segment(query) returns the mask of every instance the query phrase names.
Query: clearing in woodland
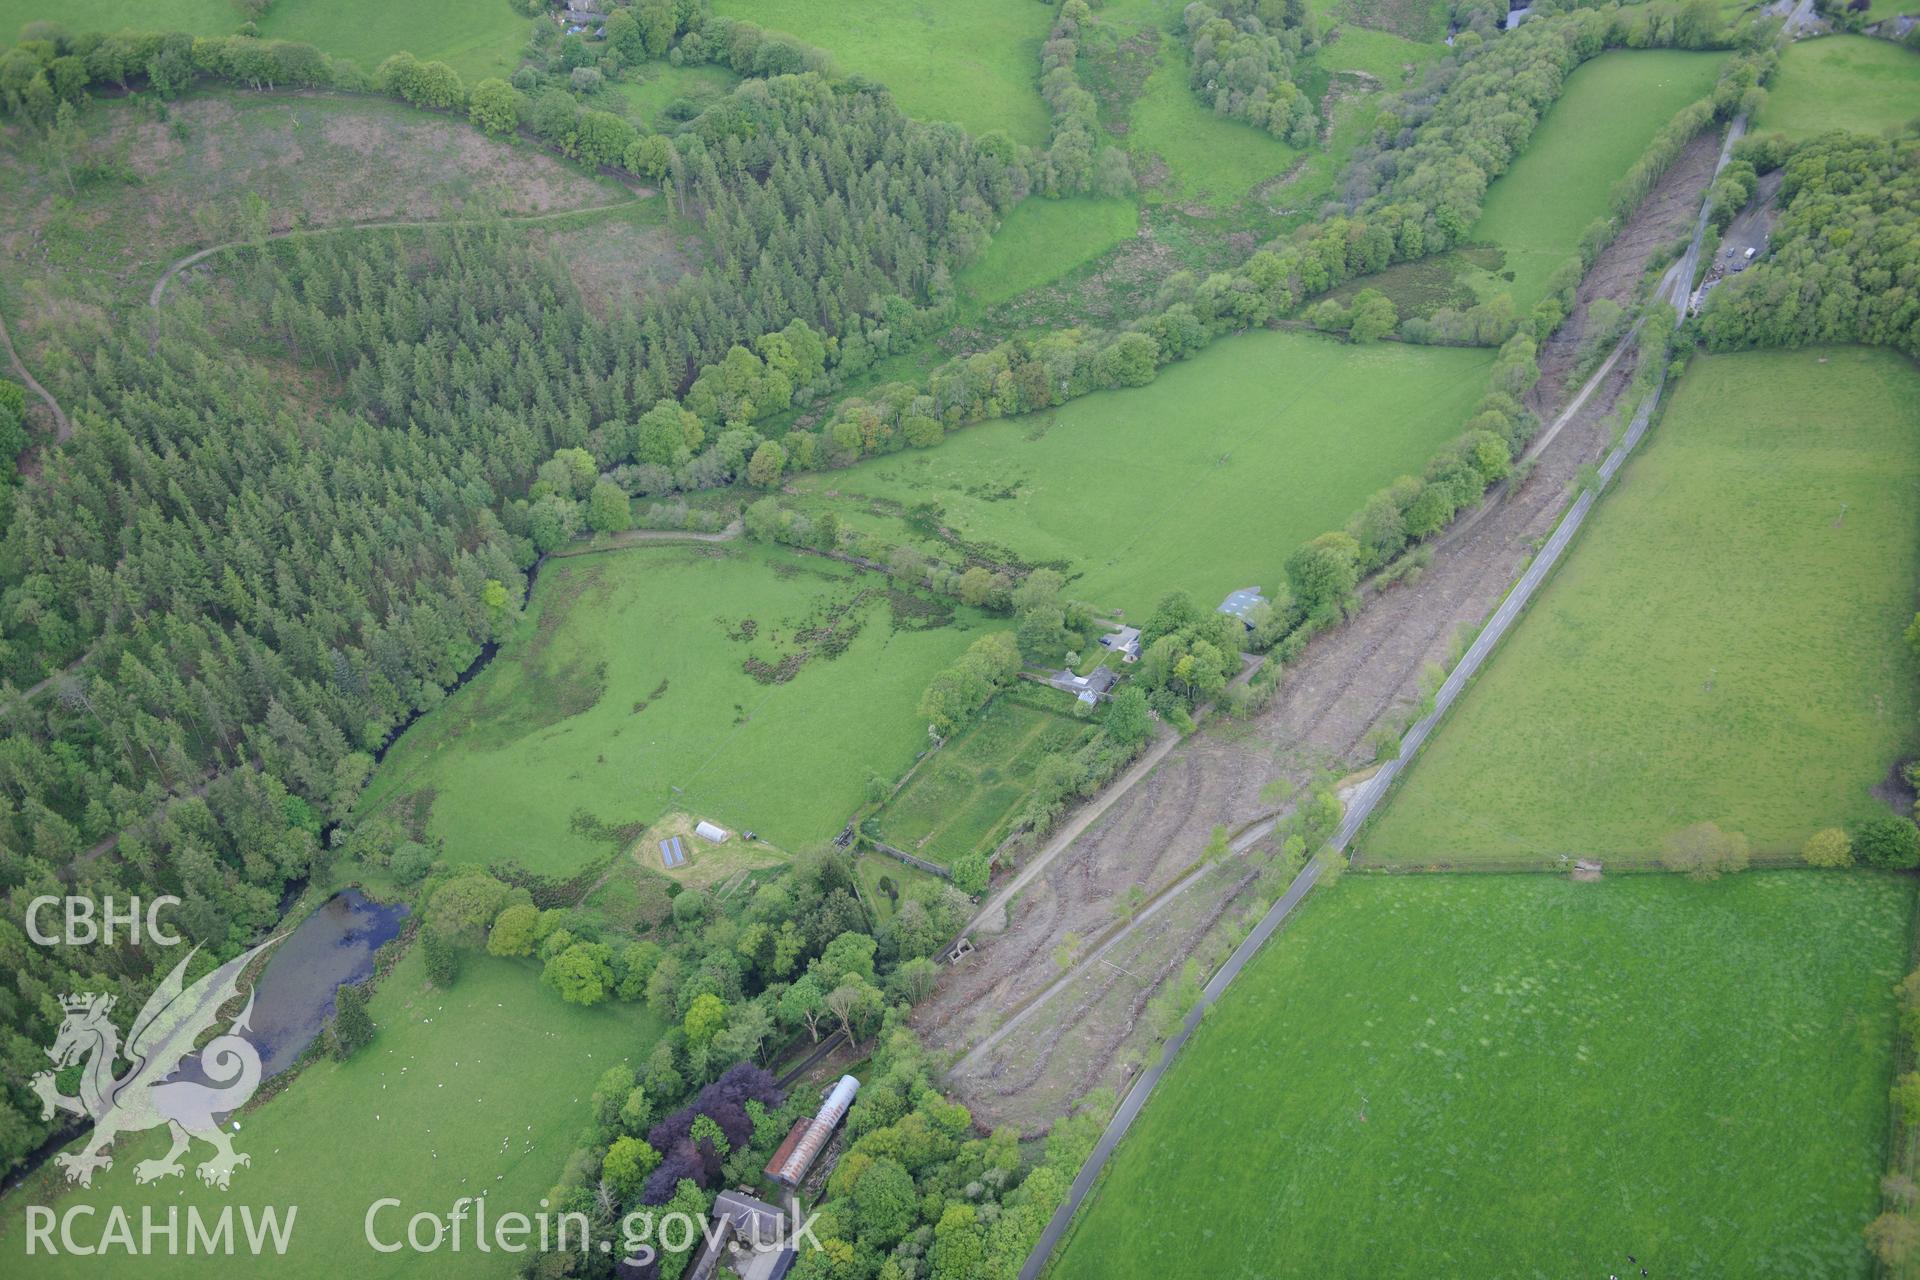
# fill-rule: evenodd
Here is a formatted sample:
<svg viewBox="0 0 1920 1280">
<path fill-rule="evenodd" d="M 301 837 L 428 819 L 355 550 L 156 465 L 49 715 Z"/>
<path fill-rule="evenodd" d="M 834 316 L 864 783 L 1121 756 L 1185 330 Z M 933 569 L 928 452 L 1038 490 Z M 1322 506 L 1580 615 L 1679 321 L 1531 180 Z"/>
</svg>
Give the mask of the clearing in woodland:
<svg viewBox="0 0 1920 1280">
<path fill-rule="evenodd" d="M 635 206 L 631 193 L 614 180 L 596 178 L 546 152 L 491 140 L 463 120 L 425 113 L 380 98 L 316 93 L 265 95 L 209 88 L 168 105 L 166 120 L 156 120 L 127 100 L 95 102 L 82 114 L 84 163 L 95 175 L 69 190 L 41 146 L 23 130 L 10 130 L 0 145 L 0 188 L 19 196 L 0 202 L 0 280 L 5 282 L 17 342 L 35 343 L 44 324 L 92 305 L 118 311 L 142 306 L 167 264 L 194 249 L 250 237 L 246 211 L 251 197 L 260 198 L 267 231 L 359 223 L 542 214 L 625 205 L 633 238 L 654 241 L 662 254 L 694 231 L 670 233 L 664 200 Z"/>
</svg>

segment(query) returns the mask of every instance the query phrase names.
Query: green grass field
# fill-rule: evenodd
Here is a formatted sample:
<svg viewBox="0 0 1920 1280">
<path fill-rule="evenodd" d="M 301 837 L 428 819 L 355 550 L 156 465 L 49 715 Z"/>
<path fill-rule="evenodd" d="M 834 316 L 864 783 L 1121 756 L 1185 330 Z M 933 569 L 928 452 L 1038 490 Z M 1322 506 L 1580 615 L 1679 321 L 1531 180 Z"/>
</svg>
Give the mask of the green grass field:
<svg viewBox="0 0 1920 1280">
<path fill-rule="evenodd" d="M 1482 391 L 1490 352 L 1381 343 L 1361 348 L 1307 333 L 1264 331 L 1219 341 L 1192 360 L 1168 367 L 1147 387 L 1092 395 L 1048 412 L 966 428 L 931 450 L 910 452 L 794 481 L 796 490 L 831 502 L 857 522 L 869 506 L 938 501 L 946 523 L 963 538 L 1008 549 L 1030 563 L 1062 561 L 1076 577 L 1068 593 L 1089 603 L 1142 616 L 1169 590 L 1184 589 L 1209 607 L 1237 587 L 1276 583 L 1282 562 L 1301 542 L 1344 523 L 1367 496 L 1403 473 L 1418 472 L 1437 447 L 1457 434 Z"/>
<path fill-rule="evenodd" d="M 1797 140 L 1835 129 L 1872 134 L 1903 126 L 1920 116 L 1920 57 L 1892 42 L 1856 36 L 1836 36 L 1790 44 L 1769 87 L 1767 100 L 1754 124 L 1755 132 L 1781 132 Z"/>
<path fill-rule="evenodd" d="M 1133 107 L 1126 145 L 1151 171 L 1156 161 L 1165 166 L 1169 174 L 1158 190 L 1173 202 L 1219 207 L 1238 203 L 1263 185 L 1286 174 L 1303 153 L 1251 123 L 1218 115 L 1188 86 L 1189 62 L 1185 40 L 1163 35 L 1154 68 Z"/>
<path fill-rule="evenodd" d="M 223 1205 L 298 1206 L 291 1243 L 284 1258 L 268 1258 L 278 1277 L 512 1275 L 519 1258 L 497 1253 L 466 1252 L 376 1254 L 364 1241 L 363 1220 L 374 1200 L 396 1196 L 404 1205 L 376 1219 L 384 1239 L 393 1240 L 416 1211 L 446 1215 L 457 1198 L 485 1193 L 490 1217 L 513 1210 L 531 1213 L 559 1175 L 586 1114 L 588 1098 L 600 1074 L 623 1059 L 639 1064 L 651 1049 L 660 1028 L 641 1005 L 612 1005 L 590 1010 L 567 1005 L 540 984 L 537 964 L 469 954 L 456 985 L 447 993 L 425 992 L 423 956 L 416 946 L 381 987 L 370 1007 L 379 1030 L 370 1046 L 344 1064 L 325 1059 L 308 1067 L 283 1093 L 241 1117 L 235 1147 L 252 1157 L 225 1192 L 204 1188 L 189 1166 L 184 1177 L 139 1186 L 133 1164 L 165 1152 L 164 1130 L 130 1141 L 90 1190 L 66 1195 L 42 1173 L 0 1203 L 0 1250 L 21 1258 L 26 1204 L 96 1204 L 100 1214 L 79 1229 L 98 1236 L 108 1206 L 125 1207 L 138 1230 L 140 1210 L 195 1207 L 215 1215 Z M 243 1253 L 230 1257 L 185 1256 L 183 1220 L 181 1257 L 148 1257 L 139 1263 L 146 1276 L 258 1277 L 266 1264 Z M 128 1266 L 119 1256 L 33 1258 L 19 1274 L 86 1277 Z M 204 1160 L 209 1149 L 196 1143 L 192 1162 Z"/>
<path fill-rule="evenodd" d="M 1539 599 L 1418 761 L 1360 846 L 1367 859 L 1422 864 L 1579 854 L 1648 856 L 1667 833 L 1703 819 L 1747 834 L 1757 852 L 1794 852 L 1815 829 L 1876 811 L 1868 792 L 1913 743 L 1915 672 L 1900 635 L 1915 613 L 1914 582 L 1920 570 L 1920 373 L 1892 352 L 1845 348 L 1708 356 L 1689 366 L 1664 417 Z"/>
<path fill-rule="evenodd" d="M 433 5 L 371 4 L 363 0 L 276 0 L 258 26 L 265 37 L 307 41 L 335 55 L 352 58 L 369 72 L 393 52 L 406 50 L 423 59 L 446 61 L 470 84 L 488 76 L 508 77 L 519 65 L 533 22 L 504 0 L 437 0 Z"/>
<path fill-rule="evenodd" d="M 1139 225 L 1139 208 L 1130 200 L 1083 197 L 1067 199 L 1028 198 L 1007 214 L 982 257 L 962 271 L 955 280 L 961 301 L 974 315 L 1031 289 L 1060 278 L 1136 235 Z"/>
<path fill-rule="evenodd" d="M 921 888 L 928 884 L 945 883 L 928 872 L 912 867 L 886 855 L 869 850 L 856 855 L 853 866 L 861 888 L 862 898 L 874 915 L 876 927 L 891 919 L 895 913 L 899 898 L 911 888 Z"/>
<path fill-rule="evenodd" d="M 1315 64 L 1330 72 L 1344 70 L 1362 72 L 1375 77 L 1390 92 L 1401 88 L 1418 68 L 1446 54 L 1448 50 L 1437 38 L 1430 42 L 1413 40 L 1385 31 L 1350 25 L 1341 26 L 1338 38 L 1322 47 L 1315 55 Z M 1437 29 L 1442 37 L 1446 29 L 1443 9 Z"/>
<path fill-rule="evenodd" d="M 666 62 L 652 62 L 624 73 L 638 78 L 631 81 L 622 80 L 610 87 L 627 103 L 627 114 L 652 129 L 664 129 L 672 126 L 665 114 L 667 108 L 679 99 L 698 110 L 727 95 L 740 79 L 726 68 L 711 65 L 675 66 Z"/>
<path fill-rule="evenodd" d="M 1081 59 L 1081 80 L 1103 100 L 1103 113 L 1119 131 L 1110 139 L 1133 153 L 1135 168 L 1149 187 L 1149 197 L 1199 209 L 1223 209 L 1239 203 L 1257 187 L 1286 173 L 1301 153 L 1261 129 L 1244 122 L 1216 115 L 1188 86 L 1188 46 L 1180 26 L 1182 5 L 1171 0 L 1112 0 L 1095 13 L 1102 36 L 1090 42 Z M 1114 48 L 1123 42 L 1129 51 L 1125 58 L 1114 58 Z"/>
<path fill-rule="evenodd" d="M 54 21 L 74 32 L 96 30 L 113 32 L 128 28 L 159 31 L 180 30 L 198 34 L 219 34 L 233 31 L 243 20 L 227 0 L 150 0 L 136 7 L 123 0 L 0 0 L 0 41 L 11 44 L 22 25 L 37 21 Z M 287 3 L 298 3 L 302 0 L 283 0 Z"/>
<path fill-rule="evenodd" d="M 1639 1276 L 1869 1276 L 1861 1228 L 1878 1210 L 1894 1027 L 1892 987 L 1907 968 L 1914 894 L 1910 879 L 1776 871 L 1702 884 L 1670 876 L 1617 877 L 1592 886 L 1544 876 L 1348 877 L 1314 894 L 1207 1017 L 1122 1145 L 1051 1275 L 1057 1280 L 1121 1280 L 1177 1274 L 1200 1276 Z"/>
<path fill-rule="evenodd" d="M 787 33 L 833 54 L 841 73 L 859 73 L 886 85 L 903 111 L 923 119 L 956 122 L 975 135 L 998 129 L 1019 142 L 1044 146 L 1050 126 L 1048 112 L 1038 93 L 1040 48 L 1053 19 L 1051 7 L 1012 0 L 956 0 L 940 5 L 924 0 L 875 0 L 859 5 L 832 4 L 819 0 L 716 0 L 714 12 Z"/>
<path fill-rule="evenodd" d="M 432 4 L 379 4 L 361 0 L 275 0 L 257 24 L 262 37 L 306 41 L 330 54 L 354 60 L 363 70 L 372 71 L 386 56 L 405 49 L 421 58 L 447 61 L 470 84 L 483 76 L 507 76 L 518 66 L 532 21 L 503 0 L 438 0 Z M 60 22 L 72 31 L 181 30 L 197 34 L 222 34 L 234 31 L 244 21 L 228 0 L 168 0 L 131 6 L 123 0 L 0 0 L 0 37 L 10 41 L 21 24 L 42 19 Z"/>
<path fill-rule="evenodd" d="M 1712 87 L 1724 58 L 1723 54 L 1656 50 L 1606 53 L 1587 62 L 1569 77 L 1564 91 L 1511 167 L 1489 189 L 1480 218 L 1469 235 L 1470 242 L 1492 244 L 1505 252 L 1504 272 L 1482 274 L 1475 286 L 1484 298 L 1508 292 L 1522 315 L 1540 299 L 1553 272 L 1576 253 L 1582 232 L 1597 218 L 1607 215 L 1611 188 L 1642 156 L 1650 142 L 1680 109 L 1704 96 Z"/>
<path fill-rule="evenodd" d="M 873 819 L 874 830 L 883 841 L 923 859 L 946 867 L 970 852 L 988 853 L 1000 842 L 1027 795 L 1034 771 L 1047 753 L 1070 750 L 1085 740 L 1090 726 L 1068 715 L 1051 712 L 1003 696 L 995 699 L 979 718 L 923 764 L 910 781 Z"/>
<path fill-rule="evenodd" d="M 924 630 L 893 621 L 885 581 L 821 559 L 768 550 L 660 547 L 548 561 L 528 616 L 497 658 L 473 683 L 407 732 L 382 764 L 363 803 L 370 807 L 425 788 L 434 792 L 430 834 L 445 838 L 452 861 L 487 863 L 509 857 L 538 872 L 565 874 L 623 844 L 574 829 L 574 816 L 587 813 L 608 828 L 651 823 L 671 807 L 759 833 L 782 848 L 797 849 L 832 836 L 860 802 L 868 770 L 897 777 L 927 740 L 916 704 L 929 680 L 979 634 L 977 619 Z M 788 680 L 778 681 L 777 669 L 812 651 Z M 776 683 L 763 683 L 743 668 L 751 659 Z M 850 632 L 854 637 L 837 658 L 828 654 Z"/>
</svg>

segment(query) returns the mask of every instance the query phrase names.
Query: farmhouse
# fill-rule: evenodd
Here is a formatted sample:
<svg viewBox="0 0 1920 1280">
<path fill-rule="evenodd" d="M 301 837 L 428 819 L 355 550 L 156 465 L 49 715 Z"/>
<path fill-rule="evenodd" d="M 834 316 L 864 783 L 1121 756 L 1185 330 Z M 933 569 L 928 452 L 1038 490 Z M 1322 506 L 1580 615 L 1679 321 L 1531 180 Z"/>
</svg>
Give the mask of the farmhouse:
<svg viewBox="0 0 1920 1280">
<path fill-rule="evenodd" d="M 1048 682 L 1055 688 L 1076 695 L 1079 701 L 1092 705 L 1108 695 L 1119 678 L 1118 673 L 1111 668 L 1102 666 L 1085 676 L 1079 675 L 1068 669 L 1057 671 Z"/>
<path fill-rule="evenodd" d="M 1234 616 L 1240 619 L 1248 630 L 1252 630 L 1254 625 L 1252 618 L 1255 609 L 1268 603 L 1258 586 L 1236 590 L 1229 594 L 1216 611 Z"/>
<path fill-rule="evenodd" d="M 1078 700 L 1089 705 L 1096 703 L 1100 698 L 1106 696 L 1118 680 L 1118 674 L 1111 668 L 1102 666 L 1097 668 L 1084 679 L 1084 685 L 1078 695 Z"/>
<path fill-rule="evenodd" d="M 797 1252 L 787 1241 L 786 1218 L 778 1208 L 741 1191 L 722 1190 L 716 1197 L 711 1213 L 713 1226 L 708 1235 L 708 1243 L 687 1273 L 688 1280 L 710 1280 L 724 1272 L 745 1280 L 779 1280 L 791 1269 Z"/>
<path fill-rule="evenodd" d="M 1099 642 L 1102 646 L 1120 654 L 1125 662 L 1137 662 L 1141 652 L 1141 631 L 1136 627 L 1121 626 L 1100 638 Z"/>
</svg>

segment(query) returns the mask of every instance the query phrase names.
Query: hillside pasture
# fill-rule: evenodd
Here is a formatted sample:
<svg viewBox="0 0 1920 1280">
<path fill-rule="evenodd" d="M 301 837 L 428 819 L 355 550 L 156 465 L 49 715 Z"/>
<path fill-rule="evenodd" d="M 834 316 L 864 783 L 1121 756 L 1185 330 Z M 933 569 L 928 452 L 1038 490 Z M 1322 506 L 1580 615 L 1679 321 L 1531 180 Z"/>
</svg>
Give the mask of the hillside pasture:
<svg viewBox="0 0 1920 1280">
<path fill-rule="evenodd" d="M 1437 36 L 1431 39 L 1416 39 L 1364 25 L 1343 25 L 1315 53 L 1313 63 L 1327 72 L 1345 71 L 1363 73 L 1376 79 L 1389 92 L 1398 90 L 1414 79 L 1421 67 L 1445 55 L 1449 51 Z M 1445 23 L 1443 15 L 1439 22 L 1439 35 L 1444 36 Z"/>
<path fill-rule="evenodd" d="M 1893 987 L 1909 964 L 1913 882 L 1889 875 L 1775 872 L 1698 883 L 1672 876 L 1614 877 L 1593 885 L 1547 876 L 1356 876 L 1317 890 L 1206 1017 L 1123 1142 L 1050 1274 L 1058 1280 L 1143 1280 L 1164 1275 L 1173 1256 L 1184 1275 L 1290 1277 L 1418 1275 L 1487 1276 L 1871 1275 L 1861 1229 L 1878 1210 L 1893 1055 Z"/>
<path fill-rule="evenodd" d="M 899 776 L 927 741 L 916 703 L 931 678 L 981 633 L 979 615 L 952 617 L 914 597 L 893 597 L 884 578 L 819 558 L 748 548 L 659 546 L 553 560 L 544 565 L 528 614 L 494 660 L 472 683 L 407 731 L 382 763 L 362 804 L 371 809 L 396 798 L 431 793 L 430 837 L 444 838 L 450 859 L 487 864 L 509 858 L 538 873 L 564 875 L 621 850 L 672 809 L 734 829 L 755 829 L 779 848 L 799 849 L 830 837 L 861 802 L 866 775 Z"/>
<path fill-rule="evenodd" d="M 438 0 L 430 5 L 369 3 L 365 0 L 276 0 L 258 24 L 263 37 L 305 41 L 332 54 L 352 59 L 369 72 L 393 52 L 408 51 L 423 60 L 442 60 L 454 68 L 469 85 L 489 76 L 507 78 L 519 66 L 533 21 L 507 0 Z"/>
<path fill-rule="evenodd" d="M 1557 574 L 1413 767 L 1359 847 L 1368 861 L 1454 865 L 1490 860 L 1550 861 L 1563 853 L 1648 860 L 1668 833 L 1703 820 L 1746 834 L 1757 853 L 1794 853 L 1814 830 L 1886 809 L 1869 793 L 1913 747 L 1916 669 L 1900 634 L 1915 615 L 1914 583 L 1920 571 L 1920 373 L 1893 352 L 1841 348 L 1706 356 L 1691 362 L 1653 436 L 1628 465 Z"/>
<path fill-rule="evenodd" d="M 1095 13 L 1095 23 L 1083 37 L 1078 69 L 1081 81 L 1100 99 L 1110 143 L 1127 148 L 1146 200 L 1171 202 L 1206 217 L 1234 207 L 1258 187 L 1287 173 L 1301 153 L 1256 126 L 1218 115 L 1189 88 L 1189 51 L 1181 21 L 1181 6 L 1169 0 L 1113 0 Z"/>
<path fill-rule="evenodd" d="M 11 44 L 25 24 L 42 21 L 56 22 L 73 32 L 96 31 L 114 32 L 127 28 L 133 20 L 125 0 L 0 0 L 0 42 Z M 141 29 L 185 31 L 194 34 L 226 34 L 242 22 L 229 0 L 150 0 L 139 7 Z"/>
<path fill-rule="evenodd" d="M 269 1255 L 271 1275 L 297 1280 L 337 1277 L 349 1258 L 354 1276 L 510 1277 L 524 1256 L 475 1252 L 469 1226 L 465 1251 L 376 1253 L 366 1242 L 363 1223 L 374 1200 L 395 1196 L 406 1207 L 385 1210 L 375 1221 L 383 1240 L 402 1239 L 408 1218 L 422 1210 L 445 1216 L 458 1198 L 485 1195 L 489 1220 L 510 1211 L 534 1213 L 574 1146 L 592 1089 L 602 1073 L 624 1060 L 639 1067 L 661 1029 L 642 1005 L 571 1006 L 541 984 L 537 962 L 465 954 L 459 980 L 446 993 L 427 988 L 422 950 L 416 945 L 382 984 L 369 1005 L 378 1030 L 372 1042 L 349 1061 L 315 1060 L 279 1095 L 236 1117 L 235 1147 L 252 1157 L 226 1191 L 207 1188 L 188 1165 L 184 1176 L 137 1185 L 133 1165 L 166 1151 L 166 1132 L 158 1128 L 118 1144 L 112 1169 L 96 1176 L 91 1190 L 67 1190 L 50 1163 L 0 1203 L 0 1248 L 21 1257 L 27 1204 L 97 1206 L 91 1230 L 101 1231 L 109 1207 L 122 1207 L 138 1225 L 142 1208 L 151 1208 L 162 1223 L 175 1207 L 183 1213 L 179 1251 L 140 1257 L 37 1256 L 24 1266 L 36 1278 L 138 1274 L 157 1277 L 244 1277 L 262 1275 L 264 1262 L 248 1256 L 208 1259 L 185 1249 L 185 1211 L 189 1205 L 212 1217 L 229 1205 L 298 1207 L 286 1256 Z M 205 1160 L 209 1149 L 196 1142 L 190 1161 Z"/>
<path fill-rule="evenodd" d="M 1150 196 L 1180 204 L 1217 210 L 1229 208 L 1250 196 L 1255 190 L 1284 176 L 1304 153 L 1250 123 L 1217 114 L 1189 86 L 1189 51 L 1183 37 L 1161 36 L 1153 69 L 1132 109 L 1126 144 L 1133 155 L 1136 171 L 1146 174 Z"/>
<path fill-rule="evenodd" d="M 1786 48 L 1754 127 L 1756 132 L 1782 132 L 1795 141 L 1837 129 L 1874 135 L 1905 126 L 1920 117 L 1920 56 L 1892 42 L 1856 36 L 1834 36 L 1795 42 Z"/>
<path fill-rule="evenodd" d="M 1467 237 L 1472 244 L 1496 247 L 1505 258 L 1499 267 L 1470 274 L 1474 287 L 1483 299 L 1507 293 L 1523 315 L 1544 296 L 1551 275 L 1577 252 L 1581 236 L 1595 219 L 1608 215 L 1610 190 L 1641 157 L 1655 136 L 1681 109 L 1709 93 L 1726 55 L 1667 50 L 1608 52 L 1586 62 L 1569 76 L 1563 92 L 1508 170 L 1489 187 L 1480 217 Z"/>
<path fill-rule="evenodd" d="M 804 501 L 832 506 L 855 524 L 881 524 L 891 538 L 909 536 L 896 514 L 928 501 L 941 505 L 940 522 L 964 543 L 1032 564 L 1057 564 L 1071 575 L 1070 596 L 1142 618 L 1167 591 L 1184 590 L 1209 608 L 1235 588 L 1277 582 L 1283 560 L 1302 542 L 1344 524 L 1369 494 L 1407 472 L 1417 473 L 1440 445 L 1456 436 L 1483 390 L 1491 352 L 1385 343 L 1358 347 L 1306 332 L 1262 331 L 1218 341 L 1195 358 L 1168 367 L 1146 387 L 1095 394 L 1045 412 L 964 428 L 933 449 L 886 456 L 843 471 L 796 478 L 791 487 Z"/>
<path fill-rule="evenodd" d="M 904 112 L 924 120 L 955 122 L 975 135 L 997 130 L 1024 144 L 1045 145 L 1050 118 L 1038 90 L 1041 45 L 1053 20 L 1051 7 L 1003 0 L 954 0 L 940 5 L 927 0 L 874 0 L 858 5 L 831 4 L 823 0 L 714 0 L 714 12 L 788 34 L 831 53 L 842 74 L 857 73 L 884 84 Z"/>
<path fill-rule="evenodd" d="M 408 50 L 421 59 L 447 61 L 469 84 L 486 76 L 508 77 L 519 64 L 532 21 L 506 0 L 438 0 L 432 4 L 381 4 L 360 0 L 275 0 L 256 23 L 261 37 L 308 42 L 328 54 L 351 59 L 369 73 L 389 54 Z M 244 20 L 228 0 L 161 0 L 132 7 L 121 0 L 0 0 L 0 40 L 10 41 L 21 24 L 39 20 L 57 21 L 72 31 L 184 31 L 198 36 L 232 33 Z"/>
<path fill-rule="evenodd" d="M 978 314 L 1020 294 L 1068 275 L 1136 235 L 1140 221 L 1138 208 L 1131 200 L 1079 197 L 1068 199 L 1029 198 L 1007 213 L 982 256 L 958 274 L 955 283 L 960 297 L 971 314 Z"/>
<path fill-rule="evenodd" d="M 1100 99 L 1113 144 L 1127 147 L 1148 202 L 1165 202 L 1202 221 L 1237 213 L 1259 222 L 1312 207 L 1332 193 L 1333 179 L 1363 132 L 1340 128 L 1375 89 L 1398 90 L 1414 68 L 1442 54 L 1445 48 L 1354 25 L 1344 26 L 1298 69 L 1301 86 L 1334 121 L 1326 146 L 1300 150 L 1246 122 L 1218 115 L 1189 85 L 1189 49 L 1181 22 L 1182 5 L 1166 0 L 1114 0 L 1097 10 L 1094 34 L 1082 40 L 1080 78 Z M 1337 84 L 1333 75 L 1343 72 L 1364 74 Z"/>
</svg>

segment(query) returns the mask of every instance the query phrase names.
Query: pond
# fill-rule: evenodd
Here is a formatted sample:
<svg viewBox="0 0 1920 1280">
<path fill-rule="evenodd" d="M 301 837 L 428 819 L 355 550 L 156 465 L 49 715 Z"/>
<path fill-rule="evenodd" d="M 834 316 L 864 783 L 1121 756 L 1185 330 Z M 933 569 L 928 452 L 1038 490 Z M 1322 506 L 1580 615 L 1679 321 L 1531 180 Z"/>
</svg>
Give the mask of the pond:
<svg viewBox="0 0 1920 1280">
<path fill-rule="evenodd" d="M 247 1035 L 260 1053 L 263 1081 L 291 1067 L 322 1032 L 334 1010 L 334 995 L 342 984 L 362 982 L 373 974 L 375 951 L 399 934 L 409 910 L 402 904 L 377 904 L 352 888 L 334 896 L 306 918 L 274 949 L 256 986 Z M 27 1161 L 7 1178 L 0 1190 L 18 1185 L 74 1138 L 84 1125 L 72 1124 L 58 1128 Z M 212 1084 L 198 1055 L 189 1055 L 171 1078 Z"/>
<path fill-rule="evenodd" d="M 362 982 L 373 974 L 375 951 L 398 934 L 409 911 L 403 904 L 377 904 L 353 888 L 334 896 L 306 918 L 274 949 L 256 986 L 248 1034 L 260 1053 L 263 1078 L 270 1078 L 292 1065 L 319 1035 L 333 1012 L 335 991 L 343 984 Z"/>
</svg>

